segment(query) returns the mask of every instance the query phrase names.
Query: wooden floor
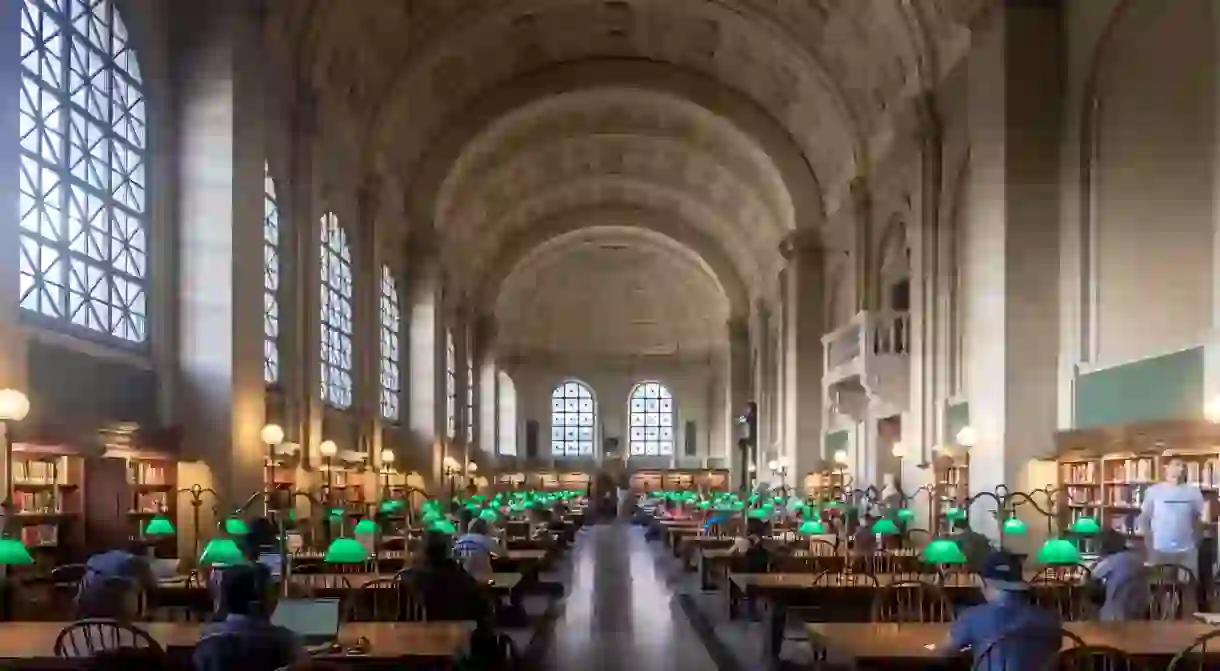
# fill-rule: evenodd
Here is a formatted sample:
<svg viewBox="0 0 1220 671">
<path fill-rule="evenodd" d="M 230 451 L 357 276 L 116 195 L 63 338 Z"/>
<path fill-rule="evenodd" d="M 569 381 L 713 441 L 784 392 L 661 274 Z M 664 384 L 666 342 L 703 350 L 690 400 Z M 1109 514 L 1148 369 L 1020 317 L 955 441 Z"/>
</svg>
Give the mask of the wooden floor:
<svg viewBox="0 0 1220 671">
<path fill-rule="evenodd" d="M 717 668 L 676 602 L 672 602 L 673 593 L 658 567 L 654 550 L 647 545 L 642 528 L 619 523 L 591 526 L 581 533 L 571 557 L 573 564 L 572 582 L 562 614 L 556 622 L 544 669 L 587 669 L 591 671 L 645 671 L 675 669 L 686 671 L 713 671 Z"/>
</svg>

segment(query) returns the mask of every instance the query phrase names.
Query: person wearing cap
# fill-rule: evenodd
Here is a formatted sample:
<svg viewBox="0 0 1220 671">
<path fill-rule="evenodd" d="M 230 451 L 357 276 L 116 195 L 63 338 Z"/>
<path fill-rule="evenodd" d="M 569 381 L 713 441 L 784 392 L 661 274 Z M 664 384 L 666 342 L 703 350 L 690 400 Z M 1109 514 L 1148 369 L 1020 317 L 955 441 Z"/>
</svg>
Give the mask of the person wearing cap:
<svg viewBox="0 0 1220 671">
<path fill-rule="evenodd" d="M 954 622 L 947 641 L 939 649 L 945 656 L 954 656 L 966 649 L 972 650 L 975 671 L 995 671 L 1001 669 L 1016 671 L 1042 669 L 1059 650 L 1062 644 L 1061 623 L 1058 614 L 1038 607 L 1028 598 L 1029 585 L 1022 578 L 1020 565 L 1015 556 L 1008 552 L 998 551 L 990 554 L 984 562 L 980 574 L 984 582 L 983 592 L 987 603 L 966 609 Z"/>
</svg>

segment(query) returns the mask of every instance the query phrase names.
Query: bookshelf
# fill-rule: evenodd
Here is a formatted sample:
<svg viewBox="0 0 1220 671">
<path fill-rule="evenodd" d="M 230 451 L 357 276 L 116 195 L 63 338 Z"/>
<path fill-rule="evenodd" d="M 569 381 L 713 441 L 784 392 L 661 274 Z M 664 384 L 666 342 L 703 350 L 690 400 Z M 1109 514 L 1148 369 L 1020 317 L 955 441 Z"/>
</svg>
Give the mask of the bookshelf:
<svg viewBox="0 0 1220 671">
<path fill-rule="evenodd" d="M 178 524 L 177 489 L 177 462 L 168 457 L 150 454 L 134 454 L 126 458 L 126 482 L 128 490 L 127 503 L 132 538 L 143 540 L 153 547 L 158 556 L 176 557 L 177 549 L 176 534 L 164 537 L 145 537 L 144 529 L 151 518 L 158 514 L 165 514 L 177 530 Z"/>
<path fill-rule="evenodd" d="M 845 472 L 842 468 L 817 472 L 811 472 L 805 475 L 803 482 L 803 490 L 806 498 L 820 501 L 827 500 L 837 495 L 841 496 L 846 478 Z"/>
<path fill-rule="evenodd" d="M 961 507 L 970 496 L 969 477 L 969 454 L 958 455 L 941 453 L 934 460 L 934 492 L 932 509 L 935 529 L 935 533 L 948 533 L 952 531 L 950 522 L 946 519 L 945 514 L 950 507 Z"/>
<path fill-rule="evenodd" d="M 16 529 L 21 541 L 31 552 L 37 564 L 51 566 L 79 559 L 84 554 L 83 496 L 81 491 L 84 478 L 84 458 L 56 447 L 18 444 L 14 446 L 12 457 L 12 499 Z"/>
</svg>

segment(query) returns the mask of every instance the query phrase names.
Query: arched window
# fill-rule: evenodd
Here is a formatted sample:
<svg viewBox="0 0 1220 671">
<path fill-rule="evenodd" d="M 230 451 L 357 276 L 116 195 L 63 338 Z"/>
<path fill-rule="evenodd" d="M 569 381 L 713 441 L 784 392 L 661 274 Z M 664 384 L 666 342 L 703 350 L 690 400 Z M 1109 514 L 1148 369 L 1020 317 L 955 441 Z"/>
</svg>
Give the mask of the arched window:
<svg viewBox="0 0 1220 671">
<path fill-rule="evenodd" d="M 21 4 L 21 75 L 19 134 L 20 148 L 20 305 L 27 314 L 51 327 L 95 335 L 126 343 L 145 343 L 148 338 L 147 284 L 148 230 L 146 183 L 146 111 L 141 73 L 123 21 L 112 2 L 24 0 Z"/>
<path fill-rule="evenodd" d="M 395 421 L 400 417 L 399 407 L 401 391 L 400 364 L 400 347 L 401 319 L 400 300 L 396 282 L 388 266 L 382 265 L 380 308 L 380 345 L 381 413 L 384 418 Z"/>
<path fill-rule="evenodd" d="M 517 423 L 516 394 L 515 385 L 511 377 L 505 371 L 497 371 L 497 389 L 499 434 L 498 449 L 499 454 L 509 456 L 517 456 Z"/>
<path fill-rule="evenodd" d="M 452 331 L 446 329 L 446 402 L 447 424 L 447 436 L 451 439 L 456 436 L 456 354 Z"/>
<path fill-rule="evenodd" d="M 279 335 L 279 314 L 278 295 L 280 280 L 278 247 L 280 243 L 279 210 L 274 181 L 265 162 L 264 197 L 264 333 L 264 379 L 267 384 L 278 383 L 279 363 L 278 339 Z"/>
<path fill-rule="evenodd" d="M 321 267 L 321 388 L 323 400 L 333 406 L 340 408 L 351 407 L 353 392 L 352 372 L 353 364 L 353 318 L 352 314 L 353 286 L 351 253 L 346 234 L 333 212 L 322 216 L 320 255 Z"/>
<path fill-rule="evenodd" d="M 630 397 L 630 456 L 671 456 L 674 451 L 674 424 L 673 399 L 666 387 L 656 382 L 646 382 L 635 385 Z"/>
<path fill-rule="evenodd" d="M 595 438 L 596 402 L 590 389 L 583 383 L 576 381 L 567 381 L 557 387 L 552 393 L 552 430 L 551 443 L 553 456 L 569 456 L 592 455 Z"/>
</svg>

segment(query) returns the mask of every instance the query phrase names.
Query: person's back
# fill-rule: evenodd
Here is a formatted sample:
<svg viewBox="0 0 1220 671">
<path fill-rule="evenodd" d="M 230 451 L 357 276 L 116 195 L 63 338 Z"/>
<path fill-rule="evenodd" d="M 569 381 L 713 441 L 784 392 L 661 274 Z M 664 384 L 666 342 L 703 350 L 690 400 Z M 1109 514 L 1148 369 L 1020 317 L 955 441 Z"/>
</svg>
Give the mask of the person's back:
<svg viewBox="0 0 1220 671">
<path fill-rule="evenodd" d="M 148 562 L 134 551 L 143 549 L 133 545 L 127 548 L 115 549 L 93 555 L 87 561 L 85 574 L 80 583 L 77 598 L 77 618 L 109 618 L 125 620 L 135 618 L 140 590 L 149 590 L 156 585 Z"/>
<path fill-rule="evenodd" d="M 473 576 L 484 579 L 489 578 L 492 573 L 491 555 L 499 549 L 498 543 L 491 537 L 487 522 L 481 519 L 477 519 L 471 522 L 468 533 L 458 538 L 454 545 L 454 553 L 461 562 L 466 570 Z"/>
<path fill-rule="evenodd" d="M 959 649 L 969 648 L 973 655 L 975 671 L 1039 671 L 1057 653 L 1062 644 L 1061 622 L 1056 614 L 1033 604 L 1025 594 L 1010 591 L 994 601 L 970 608 L 963 612 L 953 624 L 953 640 Z"/>
<path fill-rule="evenodd" d="M 1091 575 L 1095 587 L 1099 587 L 1104 595 L 1104 601 L 1100 611 L 1100 618 L 1105 621 L 1121 621 L 1140 618 L 1148 609 L 1148 577 L 1141 554 L 1126 547 L 1126 539 L 1116 532 L 1111 531 L 1102 536 L 1102 559 L 1094 566 Z"/>
<path fill-rule="evenodd" d="M 430 534 L 425 541 L 425 562 L 410 571 L 403 587 L 422 602 L 428 621 L 483 621 L 490 613 L 490 605 L 482 584 L 455 561 L 449 558 L 447 538 L 438 534 Z"/>
<path fill-rule="evenodd" d="M 269 569 L 258 564 L 226 567 L 217 587 L 220 591 L 216 610 L 223 616 L 202 629 L 200 638 L 192 657 L 194 671 L 226 671 L 239 668 L 245 671 L 273 671 L 306 657 L 303 645 L 297 636 L 289 630 L 271 623 L 270 618 L 276 604 L 276 595 Z"/>
</svg>

